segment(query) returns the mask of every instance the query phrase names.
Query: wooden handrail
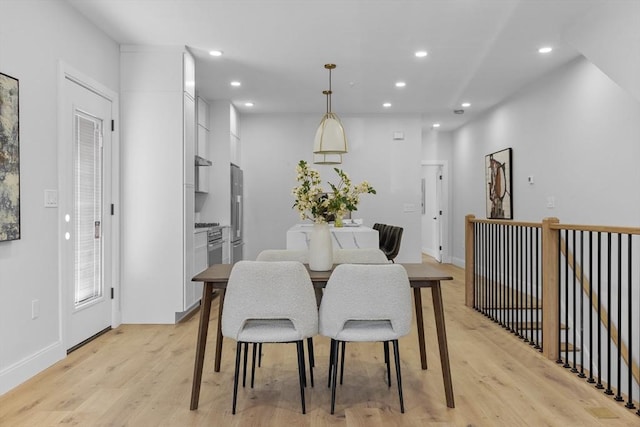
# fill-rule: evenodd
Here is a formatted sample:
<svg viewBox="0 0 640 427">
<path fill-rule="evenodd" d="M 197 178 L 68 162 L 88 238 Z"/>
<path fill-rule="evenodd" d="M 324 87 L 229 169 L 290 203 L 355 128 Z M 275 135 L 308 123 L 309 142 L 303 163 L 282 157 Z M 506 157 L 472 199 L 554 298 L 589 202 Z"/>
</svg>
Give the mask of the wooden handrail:
<svg viewBox="0 0 640 427">
<path fill-rule="evenodd" d="M 558 224 L 560 223 L 552 225 L 552 228 L 558 230 L 566 230 L 587 231 L 600 232 L 622 234 L 640 235 L 640 228 L 634 227 L 606 226 L 583 225 L 569 224 Z"/>
<path fill-rule="evenodd" d="M 475 215 L 467 215 L 465 218 L 465 305 L 469 307 L 474 307 L 475 303 L 475 296 L 474 281 L 475 271 L 474 252 L 475 238 L 474 229 Z"/>
</svg>

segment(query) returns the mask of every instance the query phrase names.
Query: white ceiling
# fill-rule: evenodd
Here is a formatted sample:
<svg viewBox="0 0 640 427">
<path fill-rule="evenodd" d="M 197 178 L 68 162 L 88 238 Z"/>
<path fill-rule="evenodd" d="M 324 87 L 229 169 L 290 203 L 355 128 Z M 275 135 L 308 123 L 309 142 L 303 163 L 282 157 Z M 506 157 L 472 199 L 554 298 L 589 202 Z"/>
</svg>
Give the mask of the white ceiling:
<svg viewBox="0 0 640 427">
<path fill-rule="evenodd" d="M 506 98 L 541 75 L 575 58 L 579 53 L 563 41 L 563 33 L 592 8 L 601 6 L 608 0 L 67 0 L 70 4 L 120 44 L 187 45 L 197 60 L 197 87 L 203 99 L 230 99 L 241 113 L 286 113 L 309 112 L 322 114 L 326 108 L 322 90 L 328 89 L 328 73 L 324 68 L 325 62 L 338 64 L 332 75 L 333 89 L 332 110 L 340 115 L 410 113 L 422 114 L 426 127 L 440 121 L 443 130 L 453 129 Z M 463 115 L 452 114 L 465 100 L 473 104 Z M 536 50 L 543 45 L 554 46 L 554 52 L 541 56 Z M 225 54 L 217 59 L 207 55 L 210 49 L 221 49 Z M 413 52 L 422 49 L 429 51 L 427 58 L 417 59 Z M 398 80 L 406 81 L 406 88 L 398 89 L 393 84 Z M 228 84 L 232 80 L 242 81 L 242 87 L 234 88 Z M 243 107 L 245 100 L 255 102 L 254 108 Z M 382 102 L 392 102 L 392 108 L 382 108 Z"/>
</svg>

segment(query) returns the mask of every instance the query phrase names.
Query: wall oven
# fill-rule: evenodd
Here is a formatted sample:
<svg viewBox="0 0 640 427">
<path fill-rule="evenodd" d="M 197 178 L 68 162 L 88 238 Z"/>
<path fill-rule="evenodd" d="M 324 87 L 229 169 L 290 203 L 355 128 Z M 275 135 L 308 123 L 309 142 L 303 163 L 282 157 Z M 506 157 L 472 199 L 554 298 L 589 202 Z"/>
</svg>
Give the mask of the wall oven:
<svg viewBox="0 0 640 427">
<path fill-rule="evenodd" d="M 223 259 L 223 241 L 222 228 L 219 226 L 211 226 L 207 232 L 208 265 L 211 266 L 215 264 L 221 264 Z"/>
</svg>

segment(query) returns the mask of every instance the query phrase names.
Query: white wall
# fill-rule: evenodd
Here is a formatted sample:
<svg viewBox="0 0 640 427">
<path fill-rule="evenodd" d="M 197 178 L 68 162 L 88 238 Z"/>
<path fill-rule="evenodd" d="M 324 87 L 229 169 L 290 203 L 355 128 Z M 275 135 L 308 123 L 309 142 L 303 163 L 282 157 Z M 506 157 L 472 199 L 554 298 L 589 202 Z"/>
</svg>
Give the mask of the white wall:
<svg viewBox="0 0 640 427">
<path fill-rule="evenodd" d="M 399 225 L 404 228 L 401 250 L 396 260 L 402 262 L 420 262 L 420 229 L 421 125 L 419 115 L 398 116 L 347 116 L 341 117 L 350 144 L 349 151 L 340 167 L 348 173 L 355 184 L 367 179 L 377 191 L 377 195 L 362 195 L 358 211 L 353 214 L 353 218 L 363 218 L 365 224 L 370 226 L 377 222 Z M 296 185 L 295 168 L 298 161 L 302 159 L 311 162 L 313 136 L 322 116 L 318 115 L 243 115 L 241 119 L 242 155 L 245 184 L 245 258 L 253 260 L 262 249 L 285 247 L 287 229 L 300 221 L 297 211 L 291 209 L 294 201 L 290 190 Z M 319 170 L 324 181 L 337 182 L 332 166 L 313 165 Z M 403 131 L 405 139 L 401 141 L 392 141 L 393 131 Z M 413 205 L 411 212 L 404 212 L 405 204 Z"/>
<path fill-rule="evenodd" d="M 539 221 L 545 217 L 555 216 L 565 223 L 640 226 L 640 142 L 640 105 L 631 94 L 625 91 L 591 63 L 581 57 L 535 83 L 473 122 L 455 132 L 453 138 L 453 160 L 455 167 L 453 219 L 454 223 L 454 261 L 462 266 L 464 259 L 464 216 L 469 213 L 481 218 L 486 217 L 485 210 L 484 155 L 508 147 L 513 147 L 513 187 L 514 219 L 528 221 Z M 555 197 L 555 208 L 547 208 L 548 197 Z M 534 176 L 534 185 L 529 185 L 526 178 L 530 175 Z"/>
<path fill-rule="evenodd" d="M 88 22 L 64 1 L 13 1 L 1 0 L 0 5 L 0 71 L 20 80 L 21 239 L 13 242 L 0 242 L 0 395 L 66 355 L 60 339 L 60 320 L 58 278 L 58 209 L 43 208 L 44 189 L 57 189 L 58 81 L 58 69 L 60 60 L 117 93 L 119 85 L 117 45 Z M 31 304 L 34 299 L 40 300 L 40 317 L 31 320 Z"/>
</svg>

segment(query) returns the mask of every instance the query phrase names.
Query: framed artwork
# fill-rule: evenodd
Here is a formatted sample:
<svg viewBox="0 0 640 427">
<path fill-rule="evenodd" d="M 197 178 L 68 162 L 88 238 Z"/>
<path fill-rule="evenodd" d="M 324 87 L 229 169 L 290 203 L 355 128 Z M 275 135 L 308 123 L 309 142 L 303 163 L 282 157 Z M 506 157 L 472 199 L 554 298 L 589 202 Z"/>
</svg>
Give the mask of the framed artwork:
<svg viewBox="0 0 640 427">
<path fill-rule="evenodd" d="M 20 172 L 19 143 L 19 80 L 0 72 L 0 241 L 20 240 Z"/>
<path fill-rule="evenodd" d="M 485 156 L 486 197 L 486 213 L 488 219 L 513 219 L 512 202 L 512 149 L 508 148 Z"/>
</svg>

